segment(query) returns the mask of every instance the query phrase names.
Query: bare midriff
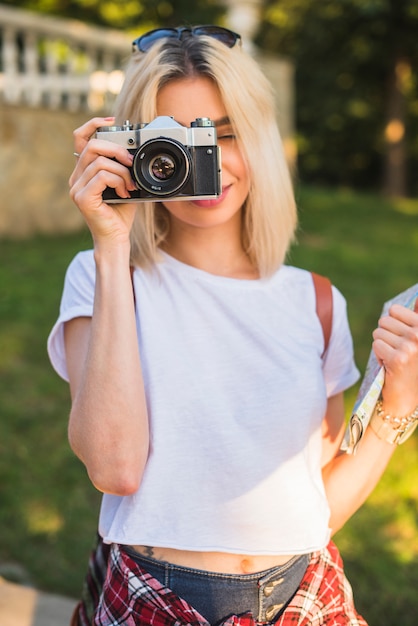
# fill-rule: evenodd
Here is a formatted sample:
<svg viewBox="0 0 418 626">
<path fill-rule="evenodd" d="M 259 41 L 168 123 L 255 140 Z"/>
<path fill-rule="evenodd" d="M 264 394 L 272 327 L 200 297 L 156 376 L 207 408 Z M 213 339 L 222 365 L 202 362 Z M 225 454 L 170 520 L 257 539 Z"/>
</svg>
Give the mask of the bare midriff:
<svg viewBox="0 0 418 626">
<path fill-rule="evenodd" d="M 132 548 L 141 555 L 176 565 L 213 572 L 235 574 L 249 574 L 259 572 L 277 566 L 283 565 L 294 557 L 291 555 L 245 555 L 216 552 L 204 552 L 181 550 L 170 548 L 145 546 L 141 545 L 133 545 Z"/>
</svg>

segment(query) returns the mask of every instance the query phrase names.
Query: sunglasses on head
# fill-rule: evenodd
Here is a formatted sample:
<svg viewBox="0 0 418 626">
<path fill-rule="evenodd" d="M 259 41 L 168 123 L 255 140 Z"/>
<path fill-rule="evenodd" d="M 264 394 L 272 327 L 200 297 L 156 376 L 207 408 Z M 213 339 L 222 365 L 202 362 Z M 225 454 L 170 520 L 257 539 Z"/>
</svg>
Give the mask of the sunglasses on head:
<svg viewBox="0 0 418 626">
<path fill-rule="evenodd" d="M 166 38 L 172 38 L 182 40 L 184 35 L 193 36 L 207 36 L 218 40 L 228 47 L 231 48 L 242 39 L 240 35 L 228 29 L 213 25 L 202 25 L 204 26 L 169 28 L 158 28 L 150 31 L 135 39 L 132 43 L 133 51 L 138 50 L 142 52 L 147 52 L 156 42 Z"/>
</svg>

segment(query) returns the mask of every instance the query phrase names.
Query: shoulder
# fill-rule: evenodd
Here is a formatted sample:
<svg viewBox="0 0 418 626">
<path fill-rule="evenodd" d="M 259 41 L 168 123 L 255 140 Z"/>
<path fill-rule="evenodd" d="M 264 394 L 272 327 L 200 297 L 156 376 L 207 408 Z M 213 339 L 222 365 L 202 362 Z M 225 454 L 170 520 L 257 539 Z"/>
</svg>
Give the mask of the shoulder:
<svg viewBox="0 0 418 626">
<path fill-rule="evenodd" d="M 64 287 L 61 306 L 72 306 L 77 302 L 86 300 L 90 301 L 93 297 L 95 285 L 96 271 L 94 258 L 92 250 L 88 250 L 77 253 L 70 263 L 65 274 Z"/>
<path fill-rule="evenodd" d="M 94 254 L 92 249 L 89 250 L 81 251 L 77 253 L 71 261 L 67 269 L 67 273 L 78 273 L 95 274 L 95 267 Z"/>
<path fill-rule="evenodd" d="M 310 271 L 290 265 L 282 265 L 272 277 L 275 285 L 280 288 L 293 293 L 305 292 L 313 285 Z"/>
<path fill-rule="evenodd" d="M 292 285 L 297 290 L 304 290 L 308 289 L 314 294 L 314 282 L 312 277 L 315 272 L 294 266 L 288 265 L 283 265 L 280 271 L 283 275 L 283 283 Z M 332 296 L 339 308 L 346 303 L 345 298 L 341 292 L 326 275 L 317 274 L 316 275 L 328 280 L 332 290 Z"/>
<path fill-rule="evenodd" d="M 295 294 L 296 297 L 309 297 L 309 299 L 314 299 L 315 295 L 314 284 L 311 271 L 301 268 L 289 265 L 283 265 L 277 274 L 281 285 L 288 292 Z"/>
<path fill-rule="evenodd" d="M 296 302 L 298 303 L 299 311 L 303 311 L 310 316 L 314 310 L 321 320 L 329 320 L 324 322 L 326 326 L 332 328 L 334 332 L 341 326 L 346 324 L 347 312 L 347 303 L 345 298 L 339 289 L 325 276 L 316 274 L 324 279 L 325 286 L 320 284 L 315 286 L 312 272 L 308 270 L 292 266 L 285 266 L 281 268 L 280 272 L 282 272 L 281 283 L 285 292 Z"/>
<path fill-rule="evenodd" d="M 77 253 L 68 266 L 66 273 L 65 280 L 66 283 L 77 283 L 81 281 L 90 283 L 95 281 L 96 268 L 93 254 L 93 250 L 85 250 Z"/>
</svg>

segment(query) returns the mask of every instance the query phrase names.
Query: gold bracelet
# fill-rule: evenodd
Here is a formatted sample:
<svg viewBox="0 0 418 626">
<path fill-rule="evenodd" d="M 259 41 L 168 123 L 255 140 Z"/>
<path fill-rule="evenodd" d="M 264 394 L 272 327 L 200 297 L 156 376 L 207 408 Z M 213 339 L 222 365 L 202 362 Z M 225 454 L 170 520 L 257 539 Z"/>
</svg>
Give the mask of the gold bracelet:
<svg viewBox="0 0 418 626">
<path fill-rule="evenodd" d="M 411 414 L 401 417 L 397 417 L 387 413 L 383 409 L 383 404 L 380 398 L 376 404 L 375 410 L 370 421 L 370 426 L 377 437 L 391 444 L 400 444 L 407 440 L 412 434 L 418 424 L 418 405 Z"/>
</svg>

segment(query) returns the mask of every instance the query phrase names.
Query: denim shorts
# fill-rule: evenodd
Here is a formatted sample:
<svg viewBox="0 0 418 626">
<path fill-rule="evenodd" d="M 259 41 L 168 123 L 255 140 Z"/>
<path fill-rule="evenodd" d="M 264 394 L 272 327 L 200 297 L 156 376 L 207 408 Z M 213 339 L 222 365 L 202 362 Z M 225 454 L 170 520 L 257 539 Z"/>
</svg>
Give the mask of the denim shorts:
<svg viewBox="0 0 418 626">
<path fill-rule="evenodd" d="M 310 558 L 309 554 L 293 557 L 283 565 L 271 568 L 257 573 L 240 575 L 217 573 L 180 566 L 143 556 L 128 546 L 121 546 L 135 562 L 163 585 L 171 590 L 195 609 L 213 626 L 231 615 L 240 615 L 247 612 L 251 612 L 255 621 L 261 624 L 267 624 L 275 621 L 295 594 L 306 571 Z"/>
</svg>

